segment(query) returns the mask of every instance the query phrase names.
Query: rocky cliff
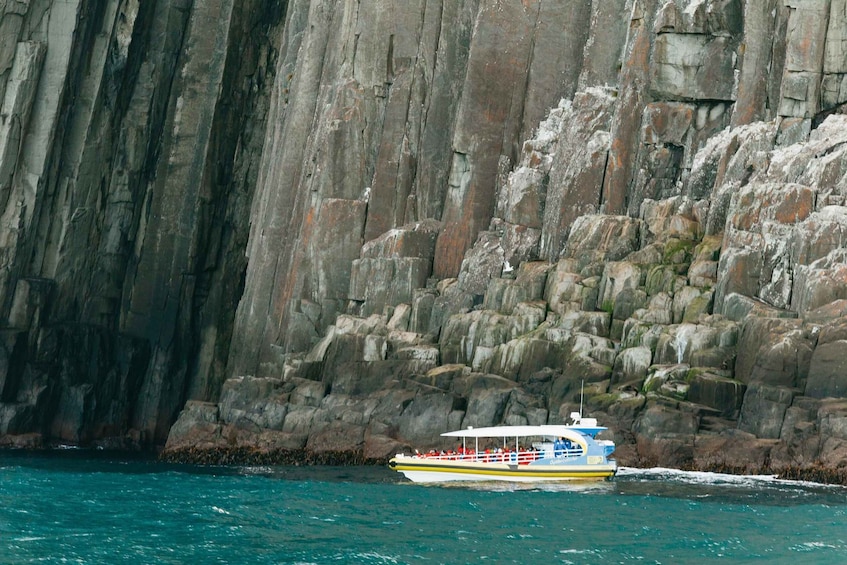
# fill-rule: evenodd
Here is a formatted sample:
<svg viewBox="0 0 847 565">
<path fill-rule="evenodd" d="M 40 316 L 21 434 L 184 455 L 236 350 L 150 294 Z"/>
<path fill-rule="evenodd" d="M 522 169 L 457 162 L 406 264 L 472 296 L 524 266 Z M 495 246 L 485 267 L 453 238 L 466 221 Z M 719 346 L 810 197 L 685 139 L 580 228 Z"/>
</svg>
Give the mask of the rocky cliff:
<svg viewBox="0 0 847 565">
<path fill-rule="evenodd" d="M 348 452 L 378 459 L 410 445 L 435 446 L 444 430 L 470 425 L 560 422 L 574 409 L 584 382 L 586 412 L 610 426 L 621 463 L 749 470 L 847 466 L 847 115 L 847 0 L 245 0 L 72 1 L 0 0 L 0 320 L 0 439 L 15 446 L 59 442 L 129 445 L 164 444 L 171 453 L 238 448 Z"/>
</svg>

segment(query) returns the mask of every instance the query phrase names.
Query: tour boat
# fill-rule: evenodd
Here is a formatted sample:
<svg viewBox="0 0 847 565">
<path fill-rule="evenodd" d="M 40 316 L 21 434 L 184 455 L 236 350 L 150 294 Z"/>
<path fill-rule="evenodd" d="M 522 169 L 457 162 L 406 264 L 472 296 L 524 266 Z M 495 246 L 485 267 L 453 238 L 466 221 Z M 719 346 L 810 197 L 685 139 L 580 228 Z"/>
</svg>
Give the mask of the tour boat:
<svg viewBox="0 0 847 565">
<path fill-rule="evenodd" d="M 598 426 L 595 418 L 583 418 L 579 412 L 571 413 L 573 423 L 562 425 L 472 427 L 440 435 L 457 439 L 460 443 L 455 450 L 424 453 L 417 452 L 412 455 L 398 454 L 389 461 L 389 467 L 414 482 L 425 483 L 456 481 L 491 481 L 536 482 L 609 478 L 617 472 L 616 462 L 609 458 L 615 448 L 613 441 L 596 439 L 597 434 L 607 428 Z"/>
</svg>

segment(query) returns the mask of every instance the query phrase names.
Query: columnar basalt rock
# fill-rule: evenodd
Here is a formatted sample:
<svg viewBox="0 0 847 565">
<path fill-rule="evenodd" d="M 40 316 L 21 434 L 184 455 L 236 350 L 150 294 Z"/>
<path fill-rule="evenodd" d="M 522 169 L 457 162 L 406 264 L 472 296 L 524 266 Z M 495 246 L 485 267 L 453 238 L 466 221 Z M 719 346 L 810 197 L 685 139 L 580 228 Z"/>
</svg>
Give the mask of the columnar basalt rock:
<svg viewBox="0 0 847 565">
<path fill-rule="evenodd" d="M 3 147 L 4 183 L 2 203 L 3 263 L 0 286 L 7 325 L 18 333 L 5 347 L 14 354 L 0 399 L 6 411 L 33 412 L 26 429 L 3 429 L 3 433 L 37 432 L 46 441 L 148 445 L 162 442 L 187 396 L 217 401 L 223 379 L 239 276 L 244 267 L 243 248 L 248 226 L 241 218 L 256 179 L 250 168 L 260 149 L 254 130 L 263 126 L 268 89 L 267 70 L 275 58 L 275 38 L 282 14 L 275 2 L 247 2 L 248 12 L 234 11 L 232 2 L 206 2 L 117 0 L 99 3 L 37 1 L 4 3 L 0 13 L 3 36 L 1 81 L 5 93 Z"/>
<path fill-rule="evenodd" d="M 119 446 L 168 444 L 169 448 L 347 451 L 379 458 L 414 444 L 437 446 L 442 431 L 464 425 L 562 422 L 585 391 L 584 408 L 611 425 L 624 464 L 655 463 L 754 470 L 763 466 L 846 465 L 843 303 L 847 298 L 847 171 L 844 139 L 846 0 L 527 0 L 360 0 L 204 0 L 10 1 L 0 5 L 0 321 L 0 443 L 25 445 L 59 441 Z"/>
</svg>

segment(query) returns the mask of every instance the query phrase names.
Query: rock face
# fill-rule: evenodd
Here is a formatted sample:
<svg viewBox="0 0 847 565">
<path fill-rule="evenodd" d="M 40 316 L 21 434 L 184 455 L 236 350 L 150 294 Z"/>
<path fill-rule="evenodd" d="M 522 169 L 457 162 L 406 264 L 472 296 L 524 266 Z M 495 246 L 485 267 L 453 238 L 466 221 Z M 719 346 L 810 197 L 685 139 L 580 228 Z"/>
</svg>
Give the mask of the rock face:
<svg viewBox="0 0 847 565">
<path fill-rule="evenodd" d="M 348 451 L 380 458 L 406 446 L 435 446 L 444 430 L 469 425 L 561 422 L 576 406 L 583 381 L 587 410 L 612 428 L 621 462 L 745 469 L 847 465 L 844 425 L 847 264 L 847 85 L 845 0 L 783 2 L 776 0 L 456 0 L 244 0 L 66 1 L 0 0 L 0 369 L 0 442 L 15 445 L 61 442 L 123 446 L 165 444 L 168 450 L 242 448 Z"/>
<path fill-rule="evenodd" d="M 162 443 L 187 397 L 217 398 L 224 380 L 234 311 L 241 292 L 250 208 L 287 10 L 277 2 L 107 0 L 103 2 L 33 0 L 0 2 L 0 99 L 3 105 L 0 132 L 0 292 L 4 364 L 0 387 L 3 415 L 0 437 L 37 431 L 53 441 L 77 443 L 116 437 L 118 443 Z"/>
</svg>

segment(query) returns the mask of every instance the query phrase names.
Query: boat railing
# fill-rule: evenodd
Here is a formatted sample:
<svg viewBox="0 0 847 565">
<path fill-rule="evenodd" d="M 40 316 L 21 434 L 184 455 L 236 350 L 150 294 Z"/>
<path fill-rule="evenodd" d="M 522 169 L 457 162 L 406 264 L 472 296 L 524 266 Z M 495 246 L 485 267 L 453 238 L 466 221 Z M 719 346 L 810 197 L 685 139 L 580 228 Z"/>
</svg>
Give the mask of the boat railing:
<svg viewBox="0 0 847 565">
<path fill-rule="evenodd" d="M 464 452 L 441 452 L 417 453 L 412 457 L 444 461 L 460 461 L 484 463 L 507 463 L 528 464 L 543 458 L 556 457 L 576 457 L 583 454 L 582 448 L 577 448 L 555 450 L 555 452 L 530 450 L 524 451 L 516 451 Z"/>
</svg>

